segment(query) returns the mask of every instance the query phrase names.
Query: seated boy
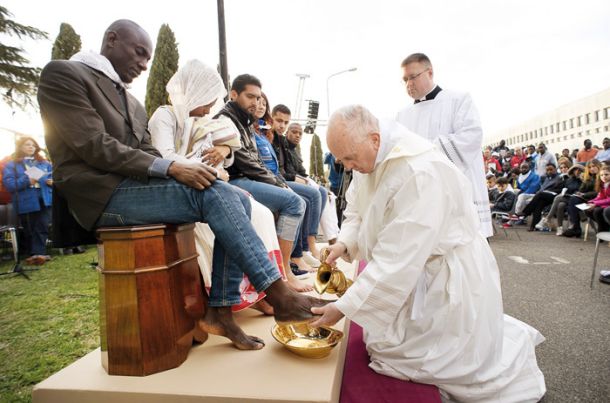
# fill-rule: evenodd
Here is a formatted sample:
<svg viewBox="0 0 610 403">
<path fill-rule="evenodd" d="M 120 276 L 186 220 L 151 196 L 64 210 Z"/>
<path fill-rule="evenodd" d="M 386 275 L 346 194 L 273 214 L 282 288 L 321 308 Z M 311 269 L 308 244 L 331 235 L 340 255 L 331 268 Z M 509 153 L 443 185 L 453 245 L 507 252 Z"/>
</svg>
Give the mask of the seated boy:
<svg viewBox="0 0 610 403">
<path fill-rule="evenodd" d="M 508 213 L 512 210 L 516 200 L 516 196 L 510 187 L 508 179 L 506 177 L 502 177 L 497 179 L 496 183 L 497 191 L 495 199 L 490 204 L 490 208 L 492 212 L 504 212 Z"/>
</svg>

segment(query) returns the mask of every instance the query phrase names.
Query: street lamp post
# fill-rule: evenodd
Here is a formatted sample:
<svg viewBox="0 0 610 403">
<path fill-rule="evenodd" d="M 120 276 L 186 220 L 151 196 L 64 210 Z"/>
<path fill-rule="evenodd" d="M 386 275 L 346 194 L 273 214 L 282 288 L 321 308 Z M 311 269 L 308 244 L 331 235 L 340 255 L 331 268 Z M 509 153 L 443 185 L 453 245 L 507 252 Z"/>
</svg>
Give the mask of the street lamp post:
<svg viewBox="0 0 610 403">
<path fill-rule="evenodd" d="M 344 70 L 334 73 L 329 76 L 328 77 L 326 82 L 327 102 L 327 115 L 330 116 L 330 107 L 329 86 L 329 79 L 333 77 L 344 73 L 356 71 L 358 69 L 355 67 L 352 68 Z"/>
<path fill-rule="evenodd" d="M 311 77 L 307 74 L 301 74 L 297 73 L 296 76 L 299 77 L 299 84 L 297 92 L 297 96 L 295 108 L 295 115 L 294 113 L 295 118 L 299 119 L 300 117 L 300 111 L 302 102 L 304 85 L 305 79 Z"/>
</svg>

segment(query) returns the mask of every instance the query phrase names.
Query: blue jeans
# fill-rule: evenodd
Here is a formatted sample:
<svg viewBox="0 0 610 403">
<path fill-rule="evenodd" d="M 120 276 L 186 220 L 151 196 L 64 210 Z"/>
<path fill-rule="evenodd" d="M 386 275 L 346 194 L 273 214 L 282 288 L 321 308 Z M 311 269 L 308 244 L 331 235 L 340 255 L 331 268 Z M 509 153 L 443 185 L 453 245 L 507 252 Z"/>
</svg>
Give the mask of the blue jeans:
<svg viewBox="0 0 610 403">
<path fill-rule="evenodd" d="M 291 181 L 288 181 L 288 186 L 306 202 L 306 209 L 303 221 L 299 233 L 299 237 L 296 243 L 291 257 L 302 258 L 302 252 L 310 250 L 306 239 L 309 236 L 317 236 L 321 213 L 326 204 L 328 196 L 326 189 L 320 186 L 316 189 L 311 186 Z"/>
<path fill-rule="evenodd" d="M 213 257 L 212 283 L 210 292 L 209 305 L 216 307 L 232 306 L 241 302 L 239 286 L 244 272 L 258 292 L 263 291 L 280 278 L 280 273 L 272 264 L 268 257 L 266 249 L 250 223 L 250 203 L 247 195 L 224 182 L 217 180 L 210 188 L 200 191 L 182 184 L 172 179 L 163 179 L 151 178 L 147 184 L 126 178 L 115 190 L 104 211 L 96 223 L 96 227 L 111 226 L 136 225 L 154 223 L 166 223 L 175 224 L 195 222 L 206 222 L 215 234 Z"/>
<path fill-rule="evenodd" d="M 281 188 L 277 186 L 255 181 L 247 178 L 238 178 L 230 181 L 231 184 L 243 189 L 250 193 L 254 199 L 279 215 L 276 225 L 276 231 L 279 238 L 288 241 L 296 242 L 299 226 L 302 222 L 305 211 L 305 202 L 295 193 L 287 189 Z"/>
<path fill-rule="evenodd" d="M 19 215 L 21 224 L 24 230 L 24 240 L 26 255 L 46 255 L 46 245 L 48 237 L 48 229 L 51 218 L 51 207 L 42 206 L 39 211 L 32 212 Z"/>
</svg>

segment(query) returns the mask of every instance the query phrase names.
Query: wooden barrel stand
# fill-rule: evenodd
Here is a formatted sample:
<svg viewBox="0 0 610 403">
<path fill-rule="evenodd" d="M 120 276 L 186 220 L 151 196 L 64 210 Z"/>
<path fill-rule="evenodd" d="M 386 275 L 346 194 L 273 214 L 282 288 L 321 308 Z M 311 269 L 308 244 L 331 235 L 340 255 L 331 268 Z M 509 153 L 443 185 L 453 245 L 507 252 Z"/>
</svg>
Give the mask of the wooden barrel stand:
<svg viewBox="0 0 610 403">
<path fill-rule="evenodd" d="M 194 338 L 201 342 L 205 340 L 206 335 L 197 330 L 196 323 L 204 314 L 205 305 L 193 234 L 194 224 L 176 225 L 157 224 L 140 226 L 100 228 L 97 233 L 98 239 L 100 318 L 102 365 L 110 375 L 144 376 L 177 367 L 185 361 Z"/>
</svg>

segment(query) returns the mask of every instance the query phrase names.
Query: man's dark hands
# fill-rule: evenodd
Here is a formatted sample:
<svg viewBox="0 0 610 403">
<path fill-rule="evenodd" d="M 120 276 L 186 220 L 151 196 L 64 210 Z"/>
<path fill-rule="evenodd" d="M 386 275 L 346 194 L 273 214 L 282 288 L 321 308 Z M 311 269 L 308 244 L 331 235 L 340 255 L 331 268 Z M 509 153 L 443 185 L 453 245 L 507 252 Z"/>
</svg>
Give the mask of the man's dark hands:
<svg viewBox="0 0 610 403">
<path fill-rule="evenodd" d="M 168 169 L 168 174 L 179 182 L 199 190 L 210 187 L 217 178 L 215 169 L 201 163 L 186 164 L 177 162 L 173 162 Z"/>
</svg>

